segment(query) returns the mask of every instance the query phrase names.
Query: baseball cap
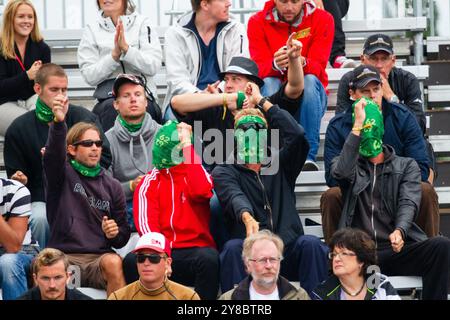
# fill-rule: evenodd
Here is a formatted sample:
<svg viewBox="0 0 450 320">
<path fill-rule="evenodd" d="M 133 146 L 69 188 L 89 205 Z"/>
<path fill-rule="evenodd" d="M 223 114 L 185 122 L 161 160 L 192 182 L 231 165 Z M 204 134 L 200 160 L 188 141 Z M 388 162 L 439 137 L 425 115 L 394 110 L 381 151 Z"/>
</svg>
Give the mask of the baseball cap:
<svg viewBox="0 0 450 320">
<path fill-rule="evenodd" d="M 361 65 L 359 66 L 353 70 L 353 77 L 349 84 L 349 87 L 352 88 L 362 89 L 363 88 L 368 84 L 373 81 L 375 81 L 379 83 L 382 83 L 379 71 L 374 67 L 370 65 Z"/>
<path fill-rule="evenodd" d="M 236 56 L 231 59 L 230 63 L 227 67 L 225 71 L 219 74 L 220 79 L 223 80 L 226 74 L 240 74 L 245 76 L 255 83 L 260 87 L 264 86 L 264 82 L 258 75 L 259 70 L 257 64 L 252 60 L 246 57 Z"/>
<path fill-rule="evenodd" d="M 136 244 L 135 249 L 131 252 L 135 253 L 141 250 L 146 249 L 150 249 L 162 253 L 166 253 L 170 258 L 171 254 L 171 249 L 168 241 L 165 236 L 160 233 L 154 232 L 150 232 L 141 236 Z"/>
<path fill-rule="evenodd" d="M 133 83 L 137 85 L 140 85 L 145 88 L 144 80 L 139 76 L 131 74 L 119 74 L 116 78 L 113 85 L 113 89 L 112 93 L 114 97 L 117 97 L 117 95 L 121 86 L 126 83 Z"/>
<path fill-rule="evenodd" d="M 384 34 L 376 34 L 369 36 L 364 43 L 363 52 L 366 55 L 371 55 L 378 51 L 382 51 L 386 52 L 391 55 L 394 53 L 393 48 L 393 44 L 392 39 L 388 36 Z"/>
</svg>

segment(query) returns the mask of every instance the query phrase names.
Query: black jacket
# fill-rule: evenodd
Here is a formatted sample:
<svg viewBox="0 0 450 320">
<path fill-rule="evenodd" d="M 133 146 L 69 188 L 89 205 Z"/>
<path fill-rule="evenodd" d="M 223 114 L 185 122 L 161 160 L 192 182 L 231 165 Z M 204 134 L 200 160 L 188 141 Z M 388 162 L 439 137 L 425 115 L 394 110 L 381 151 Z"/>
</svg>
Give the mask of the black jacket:
<svg viewBox="0 0 450 320">
<path fill-rule="evenodd" d="M 8 128 L 5 135 L 4 156 L 5 165 L 8 177 L 12 175 L 18 170 L 22 171 L 28 178 L 27 188 L 30 190 L 32 202 L 39 201 L 45 202 L 42 175 L 42 159 L 40 150 L 44 147 L 48 137 L 49 126 L 37 119 L 34 109 L 16 118 Z M 81 121 L 95 123 L 101 132 L 101 139 L 104 141 L 102 153 L 101 164 L 105 169 L 109 167 L 112 158 L 108 141 L 102 130 L 97 118 L 92 112 L 82 107 L 70 105 L 66 117 L 66 122 L 69 128 Z"/>
<path fill-rule="evenodd" d="M 241 218 L 243 212 L 248 210 L 259 224 L 260 229 L 268 229 L 280 236 L 287 246 L 304 233 L 296 208 L 295 185 L 297 177 L 301 171 L 309 149 L 309 145 L 305 137 L 303 129 L 288 112 L 275 105 L 269 109 L 266 115 L 270 128 L 279 130 L 281 147 L 279 153 L 273 154 L 272 168 L 263 167 L 259 174 L 239 164 L 226 164 L 218 165 L 213 171 L 215 189 L 225 213 L 225 218 L 231 238 L 246 238 L 246 230 Z M 276 160 L 280 160 L 276 169 Z"/>
<path fill-rule="evenodd" d="M 66 291 L 65 300 L 92 300 L 92 298 L 84 294 L 83 293 L 76 289 L 70 289 L 66 287 Z M 18 300 L 42 300 L 40 291 L 38 287 L 34 287 L 26 292 L 21 296 L 16 299 Z"/>
<path fill-rule="evenodd" d="M 412 241 L 422 241 L 427 239 L 426 235 L 414 222 L 417 216 L 421 198 L 421 186 L 420 171 L 417 164 L 413 159 L 396 156 L 392 147 L 385 145 L 383 151 L 386 157 L 384 163 L 379 165 L 382 172 L 379 177 L 381 194 L 381 207 L 379 212 L 386 219 L 391 220 L 391 230 L 379 230 L 389 234 L 397 228 L 401 230 L 405 239 Z M 367 188 L 371 188 L 373 181 L 372 173 L 368 168 L 368 160 L 359 155 L 359 147 L 361 138 L 351 133 L 347 139 L 340 155 L 333 160 L 331 167 L 331 174 L 338 182 L 343 194 L 344 204 L 340 221 L 339 228 L 352 227 L 356 212 L 356 208 L 371 208 L 371 203 L 364 203 L 362 194 Z M 374 235 L 376 230 L 364 230 L 370 235 Z M 376 228 L 385 228 L 385 225 L 374 227 Z"/>
<path fill-rule="evenodd" d="M 414 115 L 421 129 L 423 134 L 425 134 L 426 128 L 426 120 L 423 108 L 422 94 L 420 88 L 419 82 L 415 75 L 403 69 L 393 67 L 389 75 L 388 81 L 392 91 L 396 94 L 399 99 L 401 104 L 405 105 Z M 349 71 L 340 79 L 337 95 L 336 113 L 346 112 L 352 106 L 353 102 L 350 98 L 349 93 L 349 83 L 353 77 L 353 71 Z"/>
<path fill-rule="evenodd" d="M 36 43 L 29 38 L 27 42 L 25 52 L 24 71 L 16 59 L 6 59 L 0 54 L 0 104 L 1 104 L 11 101 L 26 100 L 35 94 L 33 87 L 34 85 L 34 81 L 29 79 L 27 75 L 26 70 L 30 69 L 34 62 L 38 60 L 41 60 L 43 64 L 51 62 L 50 49 L 48 45 L 43 41 Z M 16 46 L 15 45 L 15 51 L 17 56 L 21 56 Z"/>
</svg>

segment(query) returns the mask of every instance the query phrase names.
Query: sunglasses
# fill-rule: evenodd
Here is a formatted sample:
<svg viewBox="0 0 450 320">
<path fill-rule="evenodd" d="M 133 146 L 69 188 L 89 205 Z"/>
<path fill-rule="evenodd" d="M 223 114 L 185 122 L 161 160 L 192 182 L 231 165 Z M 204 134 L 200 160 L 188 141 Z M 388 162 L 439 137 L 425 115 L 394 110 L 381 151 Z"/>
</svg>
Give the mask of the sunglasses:
<svg viewBox="0 0 450 320">
<path fill-rule="evenodd" d="M 161 256 L 157 254 L 137 254 L 136 257 L 137 262 L 140 263 L 144 263 L 147 258 L 151 264 L 159 264 L 161 260 L 162 259 L 166 257 L 162 256 Z"/>
<path fill-rule="evenodd" d="M 242 124 L 237 127 L 236 130 L 239 129 L 243 129 L 241 130 L 246 131 L 250 129 L 254 129 L 257 131 L 265 129 L 267 129 L 265 125 L 258 122 L 248 122 L 243 124 Z"/>
<path fill-rule="evenodd" d="M 95 141 L 90 139 L 88 140 L 82 140 L 74 143 L 71 145 L 75 146 L 92 147 L 95 143 L 96 147 L 102 147 L 103 143 L 103 141 L 101 140 L 97 140 Z"/>
</svg>

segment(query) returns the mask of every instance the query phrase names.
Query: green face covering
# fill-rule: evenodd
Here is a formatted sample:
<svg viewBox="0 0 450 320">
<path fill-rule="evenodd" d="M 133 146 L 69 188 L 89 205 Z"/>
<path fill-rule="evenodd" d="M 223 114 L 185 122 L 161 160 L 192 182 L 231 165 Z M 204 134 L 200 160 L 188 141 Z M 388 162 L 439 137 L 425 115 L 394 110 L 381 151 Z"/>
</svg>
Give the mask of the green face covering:
<svg viewBox="0 0 450 320">
<path fill-rule="evenodd" d="M 267 127 L 262 118 L 258 116 L 249 115 L 241 118 L 235 125 L 235 133 L 237 153 L 238 160 L 242 161 L 247 164 L 261 163 L 264 157 L 267 146 Z"/>
<path fill-rule="evenodd" d="M 99 174 L 101 170 L 101 168 L 99 164 L 98 164 L 94 167 L 87 167 L 73 159 L 71 159 L 70 162 L 71 166 L 78 172 L 82 175 L 86 177 L 97 177 Z"/>
<path fill-rule="evenodd" d="M 131 133 L 137 132 L 137 131 L 141 129 L 143 122 L 141 122 L 137 124 L 131 124 L 127 122 L 122 118 L 120 114 L 119 114 L 117 118 L 120 124 Z"/>
<path fill-rule="evenodd" d="M 183 162 L 182 148 L 180 142 L 177 127 L 178 122 L 170 120 L 160 128 L 156 134 L 155 139 L 153 146 L 152 152 L 153 156 L 153 165 L 158 169 L 163 169 L 170 168 L 179 164 Z"/>
<path fill-rule="evenodd" d="M 359 153 L 364 157 L 371 158 L 378 156 L 382 151 L 382 147 L 384 131 L 384 127 L 383 116 L 381 111 L 379 107 L 373 100 L 366 98 L 361 98 L 356 101 L 353 105 L 353 109 L 352 118 L 354 124 L 354 117 L 355 119 L 354 107 L 361 99 L 365 99 L 368 102 L 364 109 L 366 114 L 366 117 L 363 124 L 363 128 L 361 131 L 361 141 L 359 149 Z"/>
<path fill-rule="evenodd" d="M 43 101 L 38 98 L 36 104 L 36 108 L 35 110 L 36 116 L 41 122 L 48 123 L 52 121 L 54 117 L 54 115 L 51 108 L 47 106 Z"/>
</svg>

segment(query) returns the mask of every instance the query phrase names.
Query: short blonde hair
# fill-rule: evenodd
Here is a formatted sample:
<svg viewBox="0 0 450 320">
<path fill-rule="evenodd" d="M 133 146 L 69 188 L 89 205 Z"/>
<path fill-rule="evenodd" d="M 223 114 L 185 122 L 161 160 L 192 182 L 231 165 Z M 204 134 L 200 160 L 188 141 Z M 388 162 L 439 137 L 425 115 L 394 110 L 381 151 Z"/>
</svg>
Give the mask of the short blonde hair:
<svg viewBox="0 0 450 320">
<path fill-rule="evenodd" d="M 42 267 L 50 266 L 55 264 L 60 261 L 63 261 L 64 265 L 65 271 L 67 271 L 69 266 L 69 262 L 67 256 L 61 251 L 57 249 L 51 248 L 45 248 L 37 255 L 34 261 L 33 266 L 33 273 L 37 275 L 39 271 Z"/>
<path fill-rule="evenodd" d="M 10 0 L 6 6 L 3 13 L 3 20 L 0 37 L 0 49 L 2 56 L 6 59 L 15 59 L 16 55 L 14 47 L 15 41 L 14 23 L 14 19 L 17 13 L 18 9 L 21 5 L 28 5 L 32 9 L 34 17 L 34 23 L 33 28 L 30 35 L 33 42 L 39 42 L 43 40 L 39 27 L 35 8 L 31 1 L 27 0 Z"/>
<path fill-rule="evenodd" d="M 266 229 L 265 229 L 251 235 L 245 239 L 243 245 L 242 258 L 245 262 L 251 258 L 251 251 L 254 244 L 258 241 L 266 240 L 274 243 L 279 253 L 281 258 L 284 250 L 284 244 L 281 238 L 277 235 Z"/>
</svg>

